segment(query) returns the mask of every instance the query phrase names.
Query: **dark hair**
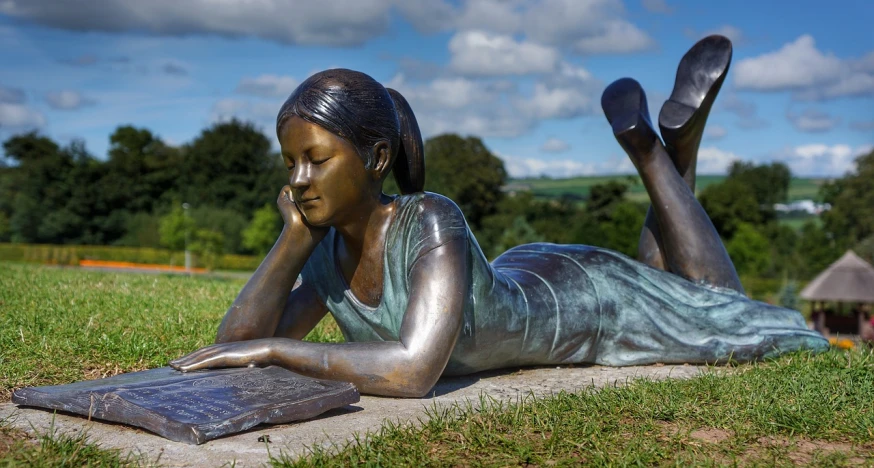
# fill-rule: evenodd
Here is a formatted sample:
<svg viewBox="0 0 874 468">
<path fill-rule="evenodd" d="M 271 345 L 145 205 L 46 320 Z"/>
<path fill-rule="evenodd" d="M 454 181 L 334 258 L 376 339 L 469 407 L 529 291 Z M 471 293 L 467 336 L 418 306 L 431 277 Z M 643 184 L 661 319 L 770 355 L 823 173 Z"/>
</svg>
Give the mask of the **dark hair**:
<svg viewBox="0 0 874 468">
<path fill-rule="evenodd" d="M 276 127 L 277 135 L 289 117 L 296 116 L 318 125 L 350 142 L 357 150 L 369 170 L 375 164 L 374 145 L 385 140 L 389 145 L 393 164 L 392 169 L 398 185 L 403 194 L 422 191 L 424 186 L 424 156 L 422 139 L 415 116 L 406 100 L 395 90 L 386 88 L 371 77 L 363 73 L 346 69 L 331 69 L 314 74 L 298 86 L 285 102 L 278 113 Z"/>
</svg>

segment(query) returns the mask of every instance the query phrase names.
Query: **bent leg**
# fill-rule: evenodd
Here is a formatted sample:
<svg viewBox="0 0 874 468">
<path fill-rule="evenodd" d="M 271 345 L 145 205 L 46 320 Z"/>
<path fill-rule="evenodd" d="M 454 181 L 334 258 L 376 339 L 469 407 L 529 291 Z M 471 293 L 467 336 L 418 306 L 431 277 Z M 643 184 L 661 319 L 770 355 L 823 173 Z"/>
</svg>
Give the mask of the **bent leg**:
<svg viewBox="0 0 874 468">
<path fill-rule="evenodd" d="M 659 222 L 662 249 L 667 269 L 672 272 L 695 282 L 702 282 L 743 292 L 737 273 L 711 221 L 676 168 L 649 120 L 645 95 L 639 84 L 634 79 L 624 78 L 609 85 L 602 96 L 602 106 L 616 138 L 631 159 L 638 171 L 651 199 L 654 212 Z"/>
<path fill-rule="evenodd" d="M 659 115 L 659 125 L 666 150 L 671 158 L 677 171 L 681 175 L 692 192 L 695 193 L 696 170 L 698 150 L 709 113 L 728 72 L 732 55 L 732 44 L 726 37 L 713 35 L 705 38 L 695 44 L 682 58 L 678 67 L 674 87 L 670 98 L 664 103 Z M 661 251 L 661 241 L 657 218 L 652 207 L 649 208 L 641 235 L 638 249 L 640 261 L 660 269 L 665 269 L 664 255 Z"/>
</svg>

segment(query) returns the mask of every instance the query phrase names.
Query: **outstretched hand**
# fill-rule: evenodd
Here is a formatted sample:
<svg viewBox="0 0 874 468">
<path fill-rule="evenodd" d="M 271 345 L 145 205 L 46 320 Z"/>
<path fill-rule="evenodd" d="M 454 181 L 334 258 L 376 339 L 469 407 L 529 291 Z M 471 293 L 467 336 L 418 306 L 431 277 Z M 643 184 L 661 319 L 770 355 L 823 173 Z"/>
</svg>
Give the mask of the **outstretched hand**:
<svg viewBox="0 0 874 468">
<path fill-rule="evenodd" d="M 169 363 L 170 367 L 183 372 L 187 372 L 204 369 L 234 367 L 262 367 L 272 364 L 271 345 L 275 339 L 267 338 L 263 339 L 214 344 L 200 349 Z"/>
</svg>

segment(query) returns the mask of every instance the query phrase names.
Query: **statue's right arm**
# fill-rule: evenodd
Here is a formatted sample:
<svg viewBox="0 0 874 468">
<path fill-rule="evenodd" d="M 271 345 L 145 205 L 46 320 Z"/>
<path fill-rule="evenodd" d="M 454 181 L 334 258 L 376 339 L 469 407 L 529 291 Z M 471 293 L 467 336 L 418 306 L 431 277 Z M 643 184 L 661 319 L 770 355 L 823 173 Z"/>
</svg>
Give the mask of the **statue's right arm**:
<svg viewBox="0 0 874 468">
<path fill-rule="evenodd" d="M 291 201 L 290 190 L 287 186 L 281 191 L 277 202 L 285 220 L 285 226 L 273 247 L 241 291 L 223 319 L 217 334 L 216 343 L 222 343 L 273 337 L 281 324 L 284 336 L 306 334 L 328 311 L 306 284 L 292 292 L 295 281 L 315 248 L 327 233 L 327 229 L 314 228 L 303 222 L 301 215 Z M 305 327 L 312 322 L 309 330 Z"/>
</svg>

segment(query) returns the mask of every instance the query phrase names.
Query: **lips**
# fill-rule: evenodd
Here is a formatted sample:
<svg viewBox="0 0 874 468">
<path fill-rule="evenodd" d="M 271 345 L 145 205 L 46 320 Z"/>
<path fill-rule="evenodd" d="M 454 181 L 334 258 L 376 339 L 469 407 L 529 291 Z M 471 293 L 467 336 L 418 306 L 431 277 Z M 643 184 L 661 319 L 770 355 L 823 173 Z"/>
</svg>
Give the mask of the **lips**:
<svg viewBox="0 0 874 468">
<path fill-rule="evenodd" d="M 309 203 L 314 201 L 319 200 L 319 197 L 314 197 L 312 198 L 302 199 L 298 202 L 301 204 L 304 204 Z"/>
</svg>

